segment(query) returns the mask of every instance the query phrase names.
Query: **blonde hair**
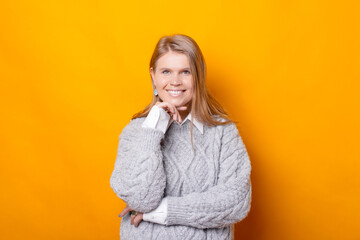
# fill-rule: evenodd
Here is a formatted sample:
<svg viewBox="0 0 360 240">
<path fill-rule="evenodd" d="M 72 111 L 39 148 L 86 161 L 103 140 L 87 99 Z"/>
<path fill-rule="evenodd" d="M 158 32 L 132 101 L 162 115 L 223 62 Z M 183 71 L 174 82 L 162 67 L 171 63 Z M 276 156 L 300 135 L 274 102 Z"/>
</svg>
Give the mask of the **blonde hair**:
<svg viewBox="0 0 360 240">
<path fill-rule="evenodd" d="M 225 110 L 217 100 L 210 94 L 206 84 L 206 64 L 202 53 L 196 42 L 190 37 L 183 34 L 175 34 L 161 37 L 156 46 L 150 61 L 150 68 L 153 68 L 153 71 L 156 72 L 156 64 L 158 59 L 169 51 L 173 51 L 178 53 L 182 53 L 186 55 L 189 61 L 191 75 L 192 73 L 194 91 L 191 106 L 191 142 L 193 147 L 193 117 L 195 116 L 198 121 L 207 126 L 224 125 L 235 121 L 231 120 Z M 160 101 L 159 96 L 154 95 L 150 104 L 146 106 L 143 110 L 133 115 L 132 119 L 142 117 L 146 117 L 156 102 Z M 218 115 L 224 119 L 217 120 L 215 115 Z"/>
</svg>

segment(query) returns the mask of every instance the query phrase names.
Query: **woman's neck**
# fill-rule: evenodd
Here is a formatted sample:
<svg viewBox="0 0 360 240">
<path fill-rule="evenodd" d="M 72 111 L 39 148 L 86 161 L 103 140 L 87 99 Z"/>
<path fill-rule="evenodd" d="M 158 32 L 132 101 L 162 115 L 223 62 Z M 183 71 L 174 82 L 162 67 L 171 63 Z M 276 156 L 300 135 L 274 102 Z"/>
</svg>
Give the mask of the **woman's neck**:
<svg viewBox="0 0 360 240">
<path fill-rule="evenodd" d="M 190 102 L 184 106 L 187 106 L 187 109 L 183 111 L 179 111 L 179 113 L 181 117 L 182 121 L 183 120 L 187 117 L 191 110 L 191 102 Z"/>
</svg>

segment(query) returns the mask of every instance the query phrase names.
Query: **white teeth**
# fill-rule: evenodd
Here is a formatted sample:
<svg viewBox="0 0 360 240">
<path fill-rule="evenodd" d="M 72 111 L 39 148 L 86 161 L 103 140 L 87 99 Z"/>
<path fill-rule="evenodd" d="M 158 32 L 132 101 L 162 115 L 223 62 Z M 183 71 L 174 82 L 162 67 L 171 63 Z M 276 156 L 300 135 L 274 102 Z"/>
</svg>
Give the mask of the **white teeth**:
<svg viewBox="0 0 360 240">
<path fill-rule="evenodd" d="M 169 91 L 171 90 L 168 91 L 171 95 L 176 96 L 180 95 L 183 91 Z"/>
</svg>

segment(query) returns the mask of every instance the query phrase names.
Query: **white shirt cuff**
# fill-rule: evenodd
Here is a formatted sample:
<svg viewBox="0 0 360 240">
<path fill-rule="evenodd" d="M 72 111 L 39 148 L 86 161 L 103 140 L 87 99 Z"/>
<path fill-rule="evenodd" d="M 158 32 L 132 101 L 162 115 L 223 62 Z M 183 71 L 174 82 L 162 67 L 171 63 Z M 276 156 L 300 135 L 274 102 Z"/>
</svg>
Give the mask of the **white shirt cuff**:
<svg viewBox="0 0 360 240">
<path fill-rule="evenodd" d="M 154 105 L 148 114 L 148 115 L 142 124 L 142 127 L 145 128 L 151 128 L 160 130 L 165 134 L 169 124 L 170 116 L 163 108 L 159 107 L 156 105 Z"/>
<path fill-rule="evenodd" d="M 143 213 L 143 220 L 146 221 L 154 222 L 156 223 L 165 225 L 166 224 L 167 210 L 167 197 L 163 198 L 160 204 L 157 208 L 152 211 L 147 213 Z"/>
</svg>

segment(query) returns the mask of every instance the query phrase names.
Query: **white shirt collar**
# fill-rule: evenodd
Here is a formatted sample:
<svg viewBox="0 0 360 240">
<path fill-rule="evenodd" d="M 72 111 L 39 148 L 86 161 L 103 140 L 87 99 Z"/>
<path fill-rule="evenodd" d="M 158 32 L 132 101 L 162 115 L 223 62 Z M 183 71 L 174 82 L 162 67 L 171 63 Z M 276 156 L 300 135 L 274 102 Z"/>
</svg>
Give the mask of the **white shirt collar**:
<svg viewBox="0 0 360 240">
<path fill-rule="evenodd" d="M 201 133 L 202 135 L 203 133 L 203 124 L 196 119 L 196 117 L 194 117 L 193 122 L 194 124 Z M 191 121 L 191 114 L 189 111 L 189 113 L 185 119 L 180 123 L 176 122 L 175 123 L 180 125 L 180 126 L 188 120 Z M 171 121 L 169 124 L 169 126 L 171 125 L 174 120 L 172 118 Z"/>
</svg>

